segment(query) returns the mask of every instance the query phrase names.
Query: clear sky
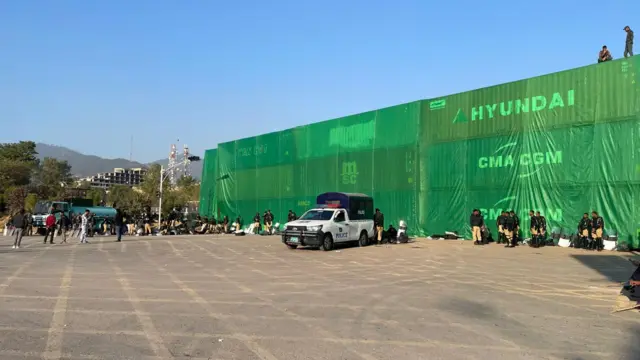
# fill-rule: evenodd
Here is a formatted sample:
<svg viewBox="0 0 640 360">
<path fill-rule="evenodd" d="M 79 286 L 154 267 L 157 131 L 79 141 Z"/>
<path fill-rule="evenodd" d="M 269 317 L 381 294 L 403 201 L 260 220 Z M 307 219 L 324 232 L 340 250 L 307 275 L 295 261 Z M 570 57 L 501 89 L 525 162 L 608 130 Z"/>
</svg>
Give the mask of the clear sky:
<svg viewBox="0 0 640 360">
<path fill-rule="evenodd" d="M 66 146 L 84 153 L 108 157 L 129 157 L 130 137 L 134 137 L 133 158 L 145 162 L 167 157 L 170 145 L 178 139 L 199 154 L 218 143 L 420 99 L 435 97 L 593 63 L 601 46 L 607 44 L 616 59 L 623 55 L 626 25 L 640 29 L 640 1 L 540 0 L 536 1 L 408 0 L 292 1 L 234 0 L 0 0 L 0 124 L 3 128 L 0 143 L 25 139 Z M 640 40 L 636 41 L 636 53 L 640 53 Z"/>
</svg>

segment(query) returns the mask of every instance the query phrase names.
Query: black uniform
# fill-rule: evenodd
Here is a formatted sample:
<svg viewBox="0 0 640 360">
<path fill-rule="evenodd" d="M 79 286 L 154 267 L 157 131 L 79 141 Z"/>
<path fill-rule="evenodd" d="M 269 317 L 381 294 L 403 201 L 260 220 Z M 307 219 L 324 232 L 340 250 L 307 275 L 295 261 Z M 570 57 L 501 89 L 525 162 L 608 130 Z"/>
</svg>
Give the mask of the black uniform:
<svg viewBox="0 0 640 360">
<path fill-rule="evenodd" d="M 270 223 L 273 221 L 273 214 L 269 212 L 266 212 L 264 215 L 264 222 L 265 224 Z"/>
<path fill-rule="evenodd" d="M 546 218 L 543 216 L 539 216 L 538 219 L 538 229 L 540 233 L 543 238 L 546 236 L 547 228 Z"/>
<path fill-rule="evenodd" d="M 520 220 L 516 213 L 513 216 L 515 222 L 515 226 L 514 241 L 517 242 L 519 237 L 520 224 Z"/>
<path fill-rule="evenodd" d="M 483 216 L 480 214 L 478 214 L 472 213 L 470 217 L 470 226 L 475 227 L 481 227 L 484 225 Z"/>
<path fill-rule="evenodd" d="M 384 227 L 384 214 L 381 212 L 377 212 L 379 213 L 374 214 L 374 223 L 376 227 Z"/>
<path fill-rule="evenodd" d="M 297 218 L 296 214 L 294 212 L 290 211 L 289 210 L 288 217 L 288 222 L 291 222 L 296 220 Z"/>
<path fill-rule="evenodd" d="M 589 243 L 588 238 L 591 227 L 591 219 L 582 217 L 577 227 L 578 231 L 578 239 L 574 242 L 573 246 L 576 248 L 587 248 Z"/>
<path fill-rule="evenodd" d="M 497 226 L 499 230 L 498 239 L 497 243 L 501 243 L 506 242 L 506 237 L 504 231 L 506 224 L 507 216 L 505 215 L 499 215 L 497 219 Z M 500 231 L 501 227 L 502 229 L 501 233 Z"/>
<path fill-rule="evenodd" d="M 633 56 L 633 50 L 634 34 L 632 30 L 628 30 L 625 43 L 625 48 L 624 55 L 625 59 L 628 56 Z"/>
<path fill-rule="evenodd" d="M 599 251 L 603 250 L 604 249 L 604 245 L 602 235 L 604 232 L 604 226 L 605 226 L 603 218 L 600 216 L 598 216 L 592 220 L 592 236 L 595 243 L 595 248 Z M 602 232 L 599 235 L 598 232 Z"/>
<path fill-rule="evenodd" d="M 507 246 L 514 247 L 515 245 L 515 241 L 514 232 L 516 228 L 516 221 L 514 217 L 510 216 L 506 216 L 504 228 L 508 243 Z"/>
</svg>

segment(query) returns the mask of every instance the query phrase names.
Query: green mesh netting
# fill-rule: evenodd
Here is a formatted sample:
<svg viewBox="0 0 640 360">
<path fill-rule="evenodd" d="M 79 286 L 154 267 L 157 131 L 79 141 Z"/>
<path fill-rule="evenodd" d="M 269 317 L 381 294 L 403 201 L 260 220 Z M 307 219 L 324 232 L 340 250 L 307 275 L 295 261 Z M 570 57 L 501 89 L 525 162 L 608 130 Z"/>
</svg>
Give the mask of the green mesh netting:
<svg viewBox="0 0 640 360">
<path fill-rule="evenodd" d="M 495 232 L 495 220 L 501 209 L 518 211 L 525 229 L 529 209 L 541 210 L 552 227 L 575 228 L 582 213 L 597 210 L 604 216 L 608 229 L 617 231 L 630 246 L 639 248 L 640 218 L 640 152 L 636 143 L 640 141 L 640 89 L 637 82 L 638 56 L 430 100 L 420 101 L 246 139 L 220 144 L 216 150 L 206 152 L 201 197 L 201 213 L 235 216 L 240 215 L 246 219 L 269 208 L 282 223 L 290 208 L 300 214 L 314 204 L 316 195 L 329 191 L 359 192 L 372 195 L 390 223 L 406 220 L 412 233 L 420 235 L 456 231 L 469 235 L 468 219 L 472 208 L 480 208 Z"/>
</svg>

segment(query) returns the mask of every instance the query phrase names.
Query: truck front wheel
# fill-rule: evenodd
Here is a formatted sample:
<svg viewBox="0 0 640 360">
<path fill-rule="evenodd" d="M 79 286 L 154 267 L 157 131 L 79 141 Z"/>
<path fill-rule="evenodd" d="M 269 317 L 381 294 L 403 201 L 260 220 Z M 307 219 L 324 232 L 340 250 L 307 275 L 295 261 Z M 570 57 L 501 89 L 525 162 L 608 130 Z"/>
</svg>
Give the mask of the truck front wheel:
<svg viewBox="0 0 640 360">
<path fill-rule="evenodd" d="M 359 247 L 364 247 L 368 245 L 369 241 L 366 231 L 362 231 L 362 232 L 360 235 L 360 237 L 358 243 Z"/>
<path fill-rule="evenodd" d="M 322 249 L 325 251 L 331 251 L 333 248 L 333 241 L 332 237 L 330 233 L 328 233 L 324 235 L 322 245 Z"/>
<path fill-rule="evenodd" d="M 286 245 L 289 249 L 293 250 L 297 249 L 297 245 L 293 245 L 287 244 Z"/>
</svg>

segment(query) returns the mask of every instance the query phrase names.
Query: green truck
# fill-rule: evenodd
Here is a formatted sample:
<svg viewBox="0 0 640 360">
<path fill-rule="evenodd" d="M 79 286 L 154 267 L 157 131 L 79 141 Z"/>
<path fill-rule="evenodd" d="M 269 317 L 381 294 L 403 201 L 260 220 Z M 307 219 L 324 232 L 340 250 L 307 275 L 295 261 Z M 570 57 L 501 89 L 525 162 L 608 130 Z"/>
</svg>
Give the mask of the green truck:
<svg viewBox="0 0 640 360">
<path fill-rule="evenodd" d="M 113 221 L 116 214 L 116 209 L 112 207 L 94 206 L 92 199 L 71 199 L 67 201 L 38 201 L 35 206 L 32 217 L 32 226 L 37 227 L 38 234 L 44 234 L 45 226 L 45 219 L 52 211 L 58 221 L 60 217 L 60 213 L 64 212 L 66 216 L 70 218 L 75 215 L 84 213 L 85 210 L 89 210 L 93 214 L 95 214 L 95 230 L 99 230 L 106 221 Z"/>
</svg>

